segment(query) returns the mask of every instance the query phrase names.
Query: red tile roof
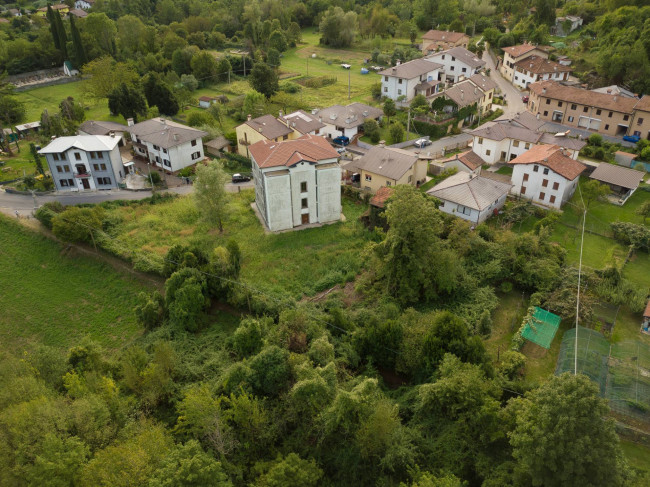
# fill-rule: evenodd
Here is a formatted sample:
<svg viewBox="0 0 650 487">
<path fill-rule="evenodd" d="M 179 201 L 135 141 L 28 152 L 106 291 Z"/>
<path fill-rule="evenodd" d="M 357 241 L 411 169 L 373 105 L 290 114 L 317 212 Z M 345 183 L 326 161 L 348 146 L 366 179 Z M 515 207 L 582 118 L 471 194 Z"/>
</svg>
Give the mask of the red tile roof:
<svg viewBox="0 0 650 487">
<path fill-rule="evenodd" d="M 381 208 L 384 208 L 387 200 L 394 192 L 393 188 L 384 186 L 378 189 L 374 196 L 370 200 L 370 205 Z"/>
<path fill-rule="evenodd" d="M 509 164 L 538 164 L 547 167 L 570 181 L 574 180 L 586 169 L 585 166 L 565 155 L 560 147 L 556 145 L 536 145 L 516 158 L 509 162 Z"/>
<path fill-rule="evenodd" d="M 644 317 L 650 317 L 650 301 L 648 301 L 648 303 L 644 312 Z"/>
<path fill-rule="evenodd" d="M 503 49 L 503 51 L 507 53 L 514 58 L 516 58 L 539 47 L 531 44 L 530 44 L 523 44 L 521 45 L 511 46 Z"/>
<path fill-rule="evenodd" d="M 307 134 L 297 139 L 278 142 L 267 140 L 260 141 L 250 146 L 249 150 L 252 157 L 260 168 L 285 166 L 289 167 L 294 165 L 301 161 L 315 162 L 327 159 L 334 159 L 338 158 L 338 153 L 329 143 L 325 138 L 319 136 Z"/>
<path fill-rule="evenodd" d="M 536 74 L 540 74 L 558 72 L 571 72 L 572 68 L 549 60 L 540 56 L 532 55 L 533 56 L 526 57 L 515 63 L 515 68 L 519 71 L 528 72 Z"/>
<path fill-rule="evenodd" d="M 457 160 L 462 163 L 472 171 L 485 164 L 481 157 L 472 150 L 462 152 L 440 162 L 442 163 L 451 162 Z"/>
</svg>

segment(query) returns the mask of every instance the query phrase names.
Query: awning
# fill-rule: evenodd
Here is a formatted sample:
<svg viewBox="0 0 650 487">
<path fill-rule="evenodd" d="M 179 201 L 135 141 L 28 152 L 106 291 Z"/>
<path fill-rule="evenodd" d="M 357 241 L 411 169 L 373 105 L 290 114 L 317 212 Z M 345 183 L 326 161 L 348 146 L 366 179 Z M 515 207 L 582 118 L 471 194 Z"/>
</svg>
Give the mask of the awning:
<svg viewBox="0 0 650 487">
<path fill-rule="evenodd" d="M 135 164 L 134 161 L 131 161 L 123 163 L 124 166 L 126 167 L 133 166 Z"/>
</svg>

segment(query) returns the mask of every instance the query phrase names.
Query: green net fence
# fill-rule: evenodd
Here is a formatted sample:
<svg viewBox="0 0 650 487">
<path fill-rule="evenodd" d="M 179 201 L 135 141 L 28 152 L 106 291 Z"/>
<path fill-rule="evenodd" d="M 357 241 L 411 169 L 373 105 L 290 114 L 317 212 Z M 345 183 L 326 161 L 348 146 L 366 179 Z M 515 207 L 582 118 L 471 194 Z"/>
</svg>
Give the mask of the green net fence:
<svg viewBox="0 0 650 487">
<path fill-rule="evenodd" d="M 561 320 L 559 316 L 536 306 L 532 318 L 527 322 L 521 334 L 523 338 L 547 349 L 549 349 L 557 331 Z"/>
<path fill-rule="evenodd" d="M 610 345 L 603 335 L 593 330 L 579 327 L 578 334 L 578 372 L 585 374 L 598 384 L 601 396 L 608 399 L 611 409 L 621 414 L 650 423 L 650 346 L 638 341 L 626 341 Z M 566 331 L 563 337 L 555 373 L 573 372 L 575 365 L 575 328 Z"/>
</svg>

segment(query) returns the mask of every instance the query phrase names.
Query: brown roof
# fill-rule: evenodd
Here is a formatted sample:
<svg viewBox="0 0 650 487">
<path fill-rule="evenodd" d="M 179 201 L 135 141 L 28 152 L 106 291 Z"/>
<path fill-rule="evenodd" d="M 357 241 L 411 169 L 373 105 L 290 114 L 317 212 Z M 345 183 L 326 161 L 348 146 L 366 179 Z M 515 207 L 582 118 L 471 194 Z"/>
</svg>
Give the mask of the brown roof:
<svg viewBox="0 0 650 487">
<path fill-rule="evenodd" d="M 201 96 L 200 98 L 199 96 L 199 101 L 216 101 L 216 98 L 208 96 Z"/>
<path fill-rule="evenodd" d="M 456 46 L 443 51 L 440 51 L 427 57 L 430 59 L 435 59 L 440 57 L 443 55 L 450 55 L 458 61 L 462 62 L 467 65 L 474 68 L 478 68 L 483 66 L 487 63 L 479 58 L 478 58 L 476 54 L 460 46 Z"/>
<path fill-rule="evenodd" d="M 457 104 L 459 108 L 471 105 L 474 103 L 479 101 L 484 95 L 483 91 L 469 80 L 465 80 L 455 84 L 441 93 L 440 96 L 444 96 L 453 101 Z"/>
<path fill-rule="evenodd" d="M 512 46 L 504 48 L 503 51 L 510 55 L 514 58 L 520 57 L 520 56 L 529 52 L 535 49 L 542 48 L 531 44 L 523 44 L 521 45 Z"/>
<path fill-rule="evenodd" d="M 110 121 L 99 121 L 89 120 L 80 125 L 78 130 L 90 135 L 108 135 L 112 132 L 125 132 L 129 129 L 127 126 L 116 122 Z"/>
<path fill-rule="evenodd" d="M 470 76 L 469 80 L 480 88 L 485 92 L 492 90 L 497 88 L 497 84 L 489 77 L 479 73 Z"/>
<path fill-rule="evenodd" d="M 590 176 L 590 178 L 610 184 L 628 189 L 636 189 L 645 176 L 645 173 L 637 170 L 607 163 L 601 163 L 593 172 Z"/>
<path fill-rule="evenodd" d="M 135 135 L 144 141 L 168 149 L 201 138 L 209 134 L 206 132 L 164 119 L 159 117 L 141 122 L 126 128 L 129 132 Z"/>
<path fill-rule="evenodd" d="M 560 147 L 556 145 L 536 145 L 507 164 L 538 164 L 547 167 L 570 181 L 574 180 L 585 170 L 585 166 L 565 155 Z"/>
<path fill-rule="evenodd" d="M 383 110 L 379 108 L 374 107 L 357 102 L 345 106 L 339 105 L 334 105 L 317 111 L 317 115 L 321 117 L 323 122 L 326 124 L 338 126 L 346 128 L 353 128 L 362 125 L 366 119 L 377 119 L 383 116 Z"/>
<path fill-rule="evenodd" d="M 87 12 L 84 10 L 75 8 L 70 10 L 69 13 L 70 14 L 80 18 L 84 18 L 88 16 L 88 12 Z"/>
<path fill-rule="evenodd" d="M 413 152 L 395 148 L 390 148 L 379 146 L 374 146 L 363 156 L 354 162 L 356 168 L 394 180 L 398 180 L 418 162 L 418 155 Z"/>
<path fill-rule="evenodd" d="M 568 66 L 565 66 L 555 62 L 539 56 L 533 55 L 521 60 L 515 63 L 515 70 L 538 74 L 560 72 L 571 72 L 572 68 Z"/>
<path fill-rule="evenodd" d="M 244 123 L 249 126 L 264 136 L 268 139 L 273 139 L 287 135 L 294 131 L 271 115 L 264 115 L 248 121 Z"/>
<path fill-rule="evenodd" d="M 545 98 L 550 98 L 562 101 L 601 108 L 613 111 L 631 114 L 638 100 L 621 96 L 599 93 L 569 86 L 565 86 L 554 81 L 547 80 L 533 83 L 529 87 L 530 92 Z"/>
<path fill-rule="evenodd" d="M 250 146 L 249 150 L 252 158 L 257 164 L 261 168 L 285 166 L 290 167 L 302 161 L 315 162 L 327 159 L 338 159 L 338 152 L 323 137 L 308 134 L 294 140 L 289 140 L 278 142 L 267 140 L 260 141 Z"/>
<path fill-rule="evenodd" d="M 412 79 L 435 70 L 444 67 L 440 64 L 421 58 L 406 62 L 393 67 L 381 71 L 377 74 L 384 76 L 399 77 L 399 78 Z"/>
<path fill-rule="evenodd" d="M 648 112 L 650 112 L 650 96 L 648 95 L 644 95 L 636 104 L 634 107 L 636 110 L 640 110 Z"/>
<path fill-rule="evenodd" d="M 457 160 L 462 163 L 472 171 L 485 164 L 481 157 L 472 150 L 470 150 L 465 152 L 457 154 L 445 160 L 441 161 L 441 163 L 445 163 L 450 162 Z"/>
<path fill-rule="evenodd" d="M 374 196 L 370 200 L 370 205 L 381 208 L 384 208 L 387 200 L 392 196 L 394 192 L 393 188 L 384 186 L 378 189 Z"/>
<path fill-rule="evenodd" d="M 469 37 L 463 33 L 446 31 L 434 30 L 430 30 L 421 37 L 427 40 L 439 41 L 450 42 L 455 43 L 459 41 L 464 37 Z"/>
<path fill-rule="evenodd" d="M 513 184 L 505 183 L 464 172 L 460 172 L 447 178 L 426 192 L 428 194 L 445 201 L 449 201 L 458 204 L 481 211 L 489 207 L 509 192 Z"/>
<path fill-rule="evenodd" d="M 227 139 L 222 135 L 221 135 L 211 140 L 204 144 L 208 148 L 213 149 L 218 151 L 229 145 L 230 145 L 230 141 Z"/>
<path fill-rule="evenodd" d="M 291 128 L 299 132 L 304 135 L 315 131 L 326 126 L 325 124 L 318 120 L 318 116 L 310 114 L 302 110 L 299 110 L 292 113 L 287 114 L 281 117 L 285 122 L 289 124 Z"/>
</svg>

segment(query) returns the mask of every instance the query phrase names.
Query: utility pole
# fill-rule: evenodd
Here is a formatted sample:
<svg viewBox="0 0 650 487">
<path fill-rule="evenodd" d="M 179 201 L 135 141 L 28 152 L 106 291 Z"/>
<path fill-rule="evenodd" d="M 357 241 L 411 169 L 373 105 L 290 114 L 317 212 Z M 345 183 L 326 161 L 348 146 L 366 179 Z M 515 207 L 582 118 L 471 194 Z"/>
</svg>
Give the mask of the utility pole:
<svg viewBox="0 0 650 487">
<path fill-rule="evenodd" d="M 348 100 L 350 100 L 350 74 L 351 68 L 352 67 L 348 68 Z"/>
<path fill-rule="evenodd" d="M 246 56 L 244 53 L 243 60 L 243 72 L 244 78 L 246 75 Z"/>
<path fill-rule="evenodd" d="M 406 140 L 408 141 L 410 138 L 410 126 L 411 114 L 411 110 L 410 105 L 408 110 L 407 127 L 407 136 Z"/>
</svg>

